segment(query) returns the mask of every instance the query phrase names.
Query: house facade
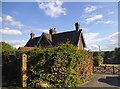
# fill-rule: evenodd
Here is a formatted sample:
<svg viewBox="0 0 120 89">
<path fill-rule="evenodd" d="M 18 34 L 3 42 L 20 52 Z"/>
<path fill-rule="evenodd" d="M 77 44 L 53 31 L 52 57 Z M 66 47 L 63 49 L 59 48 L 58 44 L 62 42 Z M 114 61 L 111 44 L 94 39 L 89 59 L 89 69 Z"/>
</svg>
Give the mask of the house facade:
<svg viewBox="0 0 120 89">
<path fill-rule="evenodd" d="M 26 44 L 25 47 L 53 47 L 57 46 L 61 44 L 67 43 L 68 41 L 76 47 L 81 50 L 83 50 L 86 46 L 83 35 L 82 30 L 81 28 L 80 30 L 80 25 L 77 21 L 77 23 L 75 23 L 75 30 L 71 31 L 64 32 L 60 33 L 57 33 L 55 28 L 51 28 L 49 31 L 49 35 L 48 33 L 42 33 L 42 35 L 37 37 L 36 38 L 34 33 L 32 33 L 30 34 L 30 38 Z"/>
</svg>

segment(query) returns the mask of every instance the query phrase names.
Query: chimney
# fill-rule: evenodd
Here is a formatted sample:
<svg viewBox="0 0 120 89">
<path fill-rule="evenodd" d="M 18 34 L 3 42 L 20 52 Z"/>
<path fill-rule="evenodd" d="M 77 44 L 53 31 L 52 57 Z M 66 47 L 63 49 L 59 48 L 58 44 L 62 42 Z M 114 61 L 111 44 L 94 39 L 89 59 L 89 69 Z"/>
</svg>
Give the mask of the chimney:
<svg viewBox="0 0 120 89">
<path fill-rule="evenodd" d="M 80 25 L 77 21 L 75 24 L 76 31 L 79 31 L 80 29 Z"/>
<path fill-rule="evenodd" d="M 56 34 L 56 28 L 50 28 L 49 33 L 49 34 L 54 35 L 52 34 Z"/>
<path fill-rule="evenodd" d="M 30 33 L 30 38 L 33 39 L 35 35 L 34 33 Z"/>
</svg>

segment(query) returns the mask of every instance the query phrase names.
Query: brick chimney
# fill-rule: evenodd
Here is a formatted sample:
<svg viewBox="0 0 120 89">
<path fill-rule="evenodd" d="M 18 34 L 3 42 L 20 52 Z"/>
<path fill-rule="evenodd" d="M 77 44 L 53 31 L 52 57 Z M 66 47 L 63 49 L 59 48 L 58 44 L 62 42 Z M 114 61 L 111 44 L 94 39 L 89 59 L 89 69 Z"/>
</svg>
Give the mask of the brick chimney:
<svg viewBox="0 0 120 89">
<path fill-rule="evenodd" d="M 77 21 L 75 24 L 76 31 L 79 31 L 80 29 L 80 25 Z"/>
<path fill-rule="evenodd" d="M 54 35 L 52 34 L 56 34 L 56 28 L 50 28 L 49 33 L 49 34 Z"/>
<path fill-rule="evenodd" d="M 30 33 L 30 38 L 33 39 L 35 35 L 34 33 Z"/>
</svg>

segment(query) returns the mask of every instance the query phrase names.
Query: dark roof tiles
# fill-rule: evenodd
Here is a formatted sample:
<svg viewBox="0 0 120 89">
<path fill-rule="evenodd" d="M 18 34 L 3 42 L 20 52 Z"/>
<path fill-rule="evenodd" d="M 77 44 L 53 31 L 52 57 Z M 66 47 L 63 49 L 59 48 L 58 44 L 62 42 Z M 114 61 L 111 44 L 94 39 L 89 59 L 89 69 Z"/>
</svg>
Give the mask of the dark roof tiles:
<svg viewBox="0 0 120 89">
<path fill-rule="evenodd" d="M 36 37 L 32 39 L 29 39 L 29 40 L 25 46 L 26 47 L 32 47 L 37 46 L 37 44 L 41 36 L 37 37 Z"/>
<path fill-rule="evenodd" d="M 77 46 L 79 39 L 80 41 L 79 37 L 82 36 L 82 39 L 84 47 L 85 47 L 85 44 L 83 36 L 81 31 L 83 30 L 76 31 L 75 29 L 75 31 L 71 31 L 60 33 L 55 34 L 51 35 L 51 34 L 44 33 L 41 35 L 44 35 L 47 40 L 48 42 L 49 40 L 49 44 L 50 43 L 54 46 L 58 46 L 60 44 L 68 42 L 72 43 L 74 46 Z M 25 46 L 26 47 L 32 47 L 37 46 L 40 41 L 40 39 L 44 36 L 38 36 L 40 37 L 36 37 L 34 38 L 29 40 Z"/>
<path fill-rule="evenodd" d="M 82 31 L 70 31 L 68 32 L 60 33 L 52 35 L 52 40 L 56 46 L 57 45 L 63 43 L 65 43 L 69 41 L 71 43 L 76 46 L 77 46 L 78 40 L 79 40 L 80 32 Z"/>
</svg>

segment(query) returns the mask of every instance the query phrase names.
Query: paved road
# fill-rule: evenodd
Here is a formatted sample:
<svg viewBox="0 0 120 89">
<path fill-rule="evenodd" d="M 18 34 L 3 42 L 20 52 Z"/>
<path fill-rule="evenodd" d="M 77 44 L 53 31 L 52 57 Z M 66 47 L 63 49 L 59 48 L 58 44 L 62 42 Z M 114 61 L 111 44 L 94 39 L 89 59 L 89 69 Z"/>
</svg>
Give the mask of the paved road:
<svg viewBox="0 0 120 89">
<path fill-rule="evenodd" d="M 83 87 L 120 87 L 120 76 L 116 75 L 112 75 L 98 74 L 94 74 L 94 76 L 93 80 L 90 81 L 82 86 Z"/>
</svg>

